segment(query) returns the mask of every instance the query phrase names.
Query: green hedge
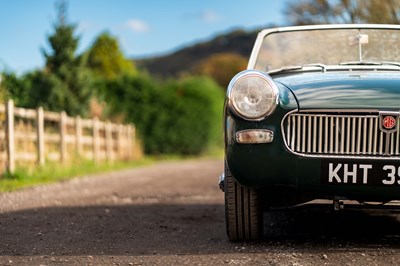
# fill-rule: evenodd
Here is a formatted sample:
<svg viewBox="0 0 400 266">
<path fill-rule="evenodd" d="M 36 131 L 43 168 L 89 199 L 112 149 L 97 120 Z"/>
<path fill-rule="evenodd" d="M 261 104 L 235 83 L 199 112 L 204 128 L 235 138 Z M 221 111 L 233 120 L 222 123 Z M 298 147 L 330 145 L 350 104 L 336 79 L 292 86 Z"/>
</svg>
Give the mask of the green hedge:
<svg viewBox="0 0 400 266">
<path fill-rule="evenodd" d="M 115 111 L 125 113 L 127 120 L 135 124 L 144 144 L 145 154 L 176 154 L 193 155 L 198 154 L 216 145 L 222 145 L 222 120 L 223 100 L 224 96 L 221 89 L 212 79 L 204 77 L 189 77 L 179 80 L 171 80 L 161 85 L 155 82 L 148 77 L 144 76 L 131 77 L 126 76 L 110 82 L 107 86 L 108 93 L 115 107 Z"/>
</svg>

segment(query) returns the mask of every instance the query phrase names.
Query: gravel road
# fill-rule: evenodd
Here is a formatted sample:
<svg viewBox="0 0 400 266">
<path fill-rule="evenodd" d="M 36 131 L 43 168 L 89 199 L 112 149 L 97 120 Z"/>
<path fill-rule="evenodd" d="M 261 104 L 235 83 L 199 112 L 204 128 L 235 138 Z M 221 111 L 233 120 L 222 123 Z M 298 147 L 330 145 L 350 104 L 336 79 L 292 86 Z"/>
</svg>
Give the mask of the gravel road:
<svg viewBox="0 0 400 266">
<path fill-rule="evenodd" d="M 17 192 L 0 194 L 0 265 L 7 265 L 383 265 L 400 265 L 400 228 L 399 215 L 395 213 L 356 211 L 344 211 L 337 213 L 330 210 L 310 209 L 293 210 L 288 212 L 274 212 L 265 216 L 265 240 L 255 243 L 233 243 L 228 241 L 225 234 L 223 196 L 217 186 L 217 177 L 222 172 L 223 164 L 222 160 L 208 160 L 204 159 L 161 163 L 155 165 L 112 173 L 80 178 L 60 183 L 21 190 Z"/>
</svg>

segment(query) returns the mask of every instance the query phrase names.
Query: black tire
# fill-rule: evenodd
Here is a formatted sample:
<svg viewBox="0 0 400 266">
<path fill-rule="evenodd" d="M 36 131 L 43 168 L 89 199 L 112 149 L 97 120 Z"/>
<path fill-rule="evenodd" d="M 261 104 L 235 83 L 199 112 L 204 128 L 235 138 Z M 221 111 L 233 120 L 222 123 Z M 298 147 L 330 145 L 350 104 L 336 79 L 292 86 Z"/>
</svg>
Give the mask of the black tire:
<svg viewBox="0 0 400 266">
<path fill-rule="evenodd" d="M 226 226 L 228 238 L 232 241 L 253 241 L 261 239 L 263 234 L 263 212 L 261 196 L 258 190 L 243 187 L 234 180 L 226 163 L 225 164 L 225 179 L 224 183 L 225 193 L 225 204 Z"/>
</svg>

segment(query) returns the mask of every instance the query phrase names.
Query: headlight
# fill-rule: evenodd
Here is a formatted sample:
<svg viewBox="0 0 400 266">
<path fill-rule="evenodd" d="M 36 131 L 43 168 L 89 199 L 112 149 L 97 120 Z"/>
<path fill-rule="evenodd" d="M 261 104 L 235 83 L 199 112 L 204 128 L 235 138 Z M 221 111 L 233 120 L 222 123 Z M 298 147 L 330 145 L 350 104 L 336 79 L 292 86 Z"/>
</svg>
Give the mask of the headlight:
<svg viewBox="0 0 400 266">
<path fill-rule="evenodd" d="M 278 102 L 278 90 L 276 85 L 268 75 L 258 71 L 250 70 L 245 70 L 234 77 L 228 87 L 228 95 L 231 106 L 236 113 L 245 119 L 252 120 L 259 120 L 271 114 L 274 110 Z"/>
</svg>

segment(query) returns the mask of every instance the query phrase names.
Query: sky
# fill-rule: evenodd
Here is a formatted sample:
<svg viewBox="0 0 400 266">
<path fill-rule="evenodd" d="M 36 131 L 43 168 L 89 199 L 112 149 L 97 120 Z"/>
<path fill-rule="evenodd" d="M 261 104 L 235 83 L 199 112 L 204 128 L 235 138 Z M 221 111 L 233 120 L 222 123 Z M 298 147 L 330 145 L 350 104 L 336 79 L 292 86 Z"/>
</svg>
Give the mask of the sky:
<svg viewBox="0 0 400 266">
<path fill-rule="evenodd" d="M 125 56 L 131 58 L 140 58 L 165 54 L 200 41 L 210 40 L 214 36 L 236 29 L 251 30 L 274 23 L 280 25 L 285 24 L 282 10 L 286 0 L 254 0 L 250 1 L 240 0 L 68 0 L 67 22 L 78 25 L 75 32 L 79 39 L 79 45 L 78 52 L 82 52 L 89 48 L 99 34 L 107 31 L 118 40 Z M 0 72 L 6 70 L 20 73 L 24 73 L 43 67 L 44 63 L 42 49 L 49 51 L 47 37 L 54 33 L 54 25 L 57 16 L 56 7 L 57 0 L 0 0 Z"/>
</svg>

